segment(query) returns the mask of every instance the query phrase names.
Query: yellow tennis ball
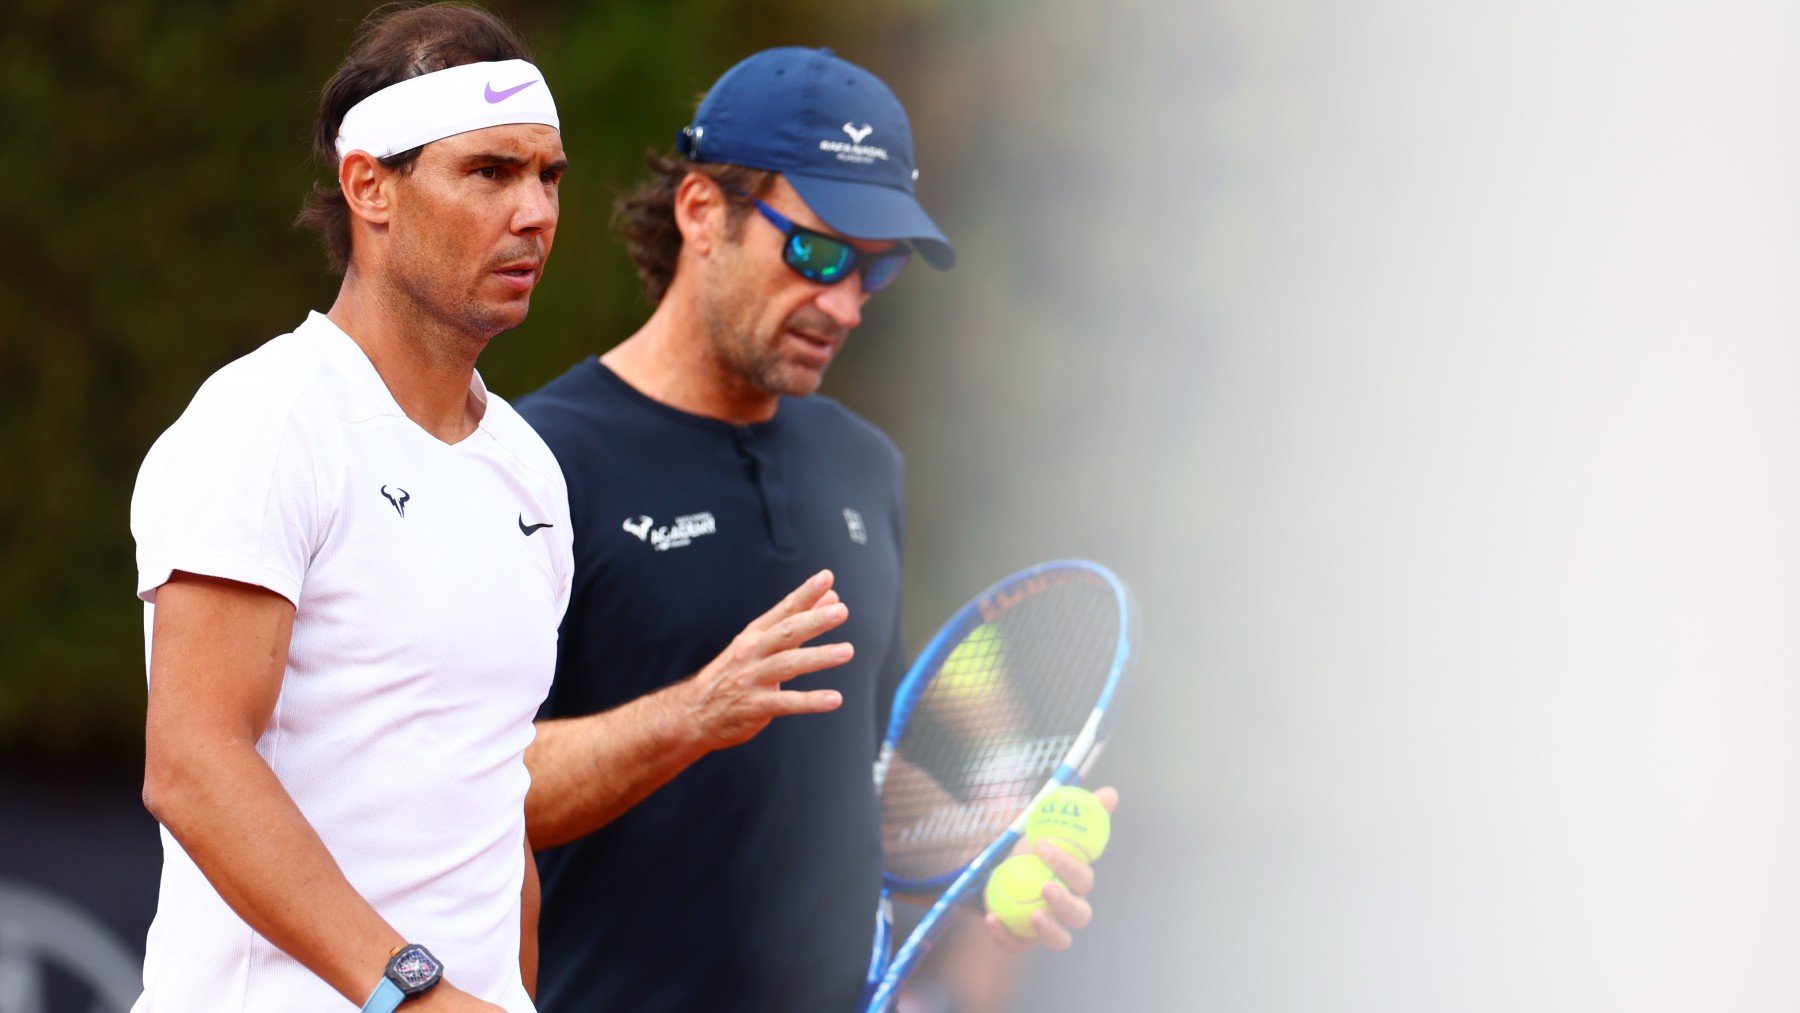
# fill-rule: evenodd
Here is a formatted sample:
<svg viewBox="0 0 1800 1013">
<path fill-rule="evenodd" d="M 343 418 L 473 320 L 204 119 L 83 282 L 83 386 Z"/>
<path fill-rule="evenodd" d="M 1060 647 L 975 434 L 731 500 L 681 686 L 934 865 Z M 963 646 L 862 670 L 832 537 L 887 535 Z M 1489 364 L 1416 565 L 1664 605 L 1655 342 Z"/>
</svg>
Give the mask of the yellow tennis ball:
<svg viewBox="0 0 1800 1013">
<path fill-rule="evenodd" d="M 1077 858 L 1091 864 L 1104 853 L 1110 838 L 1110 814 L 1093 794 L 1079 787 L 1065 786 L 1045 796 L 1031 814 L 1026 825 L 1026 840 L 1034 846 L 1040 840 L 1048 840 Z"/>
<path fill-rule="evenodd" d="M 997 692 L 1004 674 L 1007 659 L 1003 635 L 990 623 L 984 623 L 972 630 L 947 656 L 933 682 L 933 692 L 946 701 L 973 702 L 984 700 Z"/>
<path fill-rule="evenodd" d="M 1010 857 L 993 871 L 987 883 L 984 894 L 987 909 L 998 916 L 1009 931 L 1022 938 L 1036 938 L 1037 932 L 1031 921 L 1031 912 L 1047 907 L 1042 891 L 1055 877 L 1050 867 L 1035 855 L 1026 854 Z"/>
</svg>

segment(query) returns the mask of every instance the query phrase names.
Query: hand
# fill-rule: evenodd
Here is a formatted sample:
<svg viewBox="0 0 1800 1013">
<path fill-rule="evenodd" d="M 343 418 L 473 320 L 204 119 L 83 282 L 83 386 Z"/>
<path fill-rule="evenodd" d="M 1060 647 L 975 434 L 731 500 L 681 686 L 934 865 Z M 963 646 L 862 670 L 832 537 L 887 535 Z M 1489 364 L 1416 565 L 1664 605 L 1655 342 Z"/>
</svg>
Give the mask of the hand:
<svg viewBox="0 0 1800 1013">
<path fill-rule="evenodd" d="M 1014 850 L 1014 854 L 1034 853 L 1048 864 L 1060 882 L 1054 880 L 1046 885 L 1042 893 L 1048 907 L 1032 912 L 1031 921 L 1038 934 L 1035 940 L 1014 936 L 995 914 L 989 913 L 984 917 L 988 935 L 1006 952 L 1022 952 L 1040 943 L 1052 951 L 1064 951 L 1073 944 L 1073 932 L 1090 924 L 1093 912 L 1087 897 L 1095 884 L 1095 875 L 1091 866 L 1048 841 L 1039 841 L 1033 849 L 1022 838 Z M 1109 813 L 1115 812 L 1119 797 L 1116 788 L 1104 787 L 1093 792 Z"/>
<path fill-rule="evenodd" d="M 829 712 L 842 704 L 841 694 L 834 690 L 793 691 L 780 688 L 787 680 L 843 664 L 854 655 L 848 642 L 806 647 L 799 646 L 841 625 L 848 618 L 847 608 L 832 588 L 833 575 L 827 569 L 813 576 L 766 613 L 750 623 L 720 655 L 681 685 L 685 706 L 694 717 L 708 749 L 720 749 L 738 745 L 760 732 L 775 716 Z"/>
<path fill-rule="evenodd" d="M 447 981 L 443 981 L 418 997 L 401 1003 L 401 1008 L 415 1013 L 506 1013 L 503 1007 L 484 1001 L 456 988 Z"/>
</svg>

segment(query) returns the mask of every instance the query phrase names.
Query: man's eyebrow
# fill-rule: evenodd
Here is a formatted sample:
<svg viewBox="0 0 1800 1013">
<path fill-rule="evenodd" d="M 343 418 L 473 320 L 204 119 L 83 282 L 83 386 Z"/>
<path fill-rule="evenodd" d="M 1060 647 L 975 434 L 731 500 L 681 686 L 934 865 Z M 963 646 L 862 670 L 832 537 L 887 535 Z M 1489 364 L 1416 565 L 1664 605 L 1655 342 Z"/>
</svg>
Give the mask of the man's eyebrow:
<svg viewBox="0 0 1800 1013">
<path fill-rule="evenodd" d="M 463 161 L 468 165 L 501 165 L 517 169 L 523 169 L 529 166 L 530 160 L 521 156 L 491 152 L 489 153 L 476 153 L 466 156 Z M 560 157 L 545 165 L 545 171 L 566 172 L 569 163 L 566 158 Z"/>
</svg>

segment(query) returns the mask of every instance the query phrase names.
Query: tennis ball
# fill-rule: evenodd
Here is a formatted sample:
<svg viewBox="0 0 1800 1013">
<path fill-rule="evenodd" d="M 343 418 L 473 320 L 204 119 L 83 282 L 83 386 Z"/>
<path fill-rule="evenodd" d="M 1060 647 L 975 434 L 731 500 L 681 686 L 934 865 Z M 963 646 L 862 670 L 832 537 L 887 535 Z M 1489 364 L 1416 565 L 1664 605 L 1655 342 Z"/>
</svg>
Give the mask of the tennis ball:
<svg viewBox="0 0 1800 1013">
<path fill-rule="evenodd" d="M 1050 867 L 1035 855 L 1026 854 L 1010 857 L 993 871 L 987 883 L 984 894 L 987 909 L 998 916 L 1011 933 L 1022 938 L 1036 938 L 1037 932 L 1031 921 L 1031 912 L 1047 907 L 1041 891 L 1056 878 Z"/>
<path fill-rule="evenodd" d="M 988 699 L 998 691 L 1007 661 L 1003 635 L 990 623 L 983 623 L 972 630 L 947 656 L 933 682 L 933 690 L 942 700 L 958 702 L 975 702 Z"/>
<path fill-rule="evenodd" d="M 1110 814 L 1093 794 L 1079 787 L 1065 786 L 1046 795 L 1029 817 L 1026 827 L 1026 840 L 1034 846 L 1040 840 L 1048 840 L 1075 857 L 1089 863 L 1096 861 L 1104 853 L 1110 838 Z"/>
</svg>

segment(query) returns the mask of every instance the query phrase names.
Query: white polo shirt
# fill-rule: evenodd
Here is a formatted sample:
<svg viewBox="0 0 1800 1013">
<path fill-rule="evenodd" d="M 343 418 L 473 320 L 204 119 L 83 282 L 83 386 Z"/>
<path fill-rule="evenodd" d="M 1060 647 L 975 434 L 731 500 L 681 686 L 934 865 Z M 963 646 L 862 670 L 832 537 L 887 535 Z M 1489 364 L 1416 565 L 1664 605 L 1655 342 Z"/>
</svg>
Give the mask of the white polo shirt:
<svg viewBox="0 0 1800 1013">
<path fill-rule="evenodd" d="M 302 326 L 218 371 L 150 451 L 141 469 L 131 508 L 148 642 L 157 590 L 175 569 L 260 585 L 294 602 L 296 615 L 280 696 L 257 747 L 354 886 L 403 936 L 434 951 L 457 986 L 513 1011 L 531 1010 L 518 965 L 527 773 L 522 755 L 533 736 L 532 720 L 549 687 L 573 567 L 565 481 L 550 451 L 513 409 L 474 380 L 470 395 L 485 407 L 477 431 L 453 446 L 437 440 L 406 417 L 359 346 L 325 317 L 314 312 Z M 160 899 L 148 939 L 141 1010 L 314 1011 L 355 1008 L 316 976 L 254 932 L 230 910 L 166 829 Z"/>
</svg>

